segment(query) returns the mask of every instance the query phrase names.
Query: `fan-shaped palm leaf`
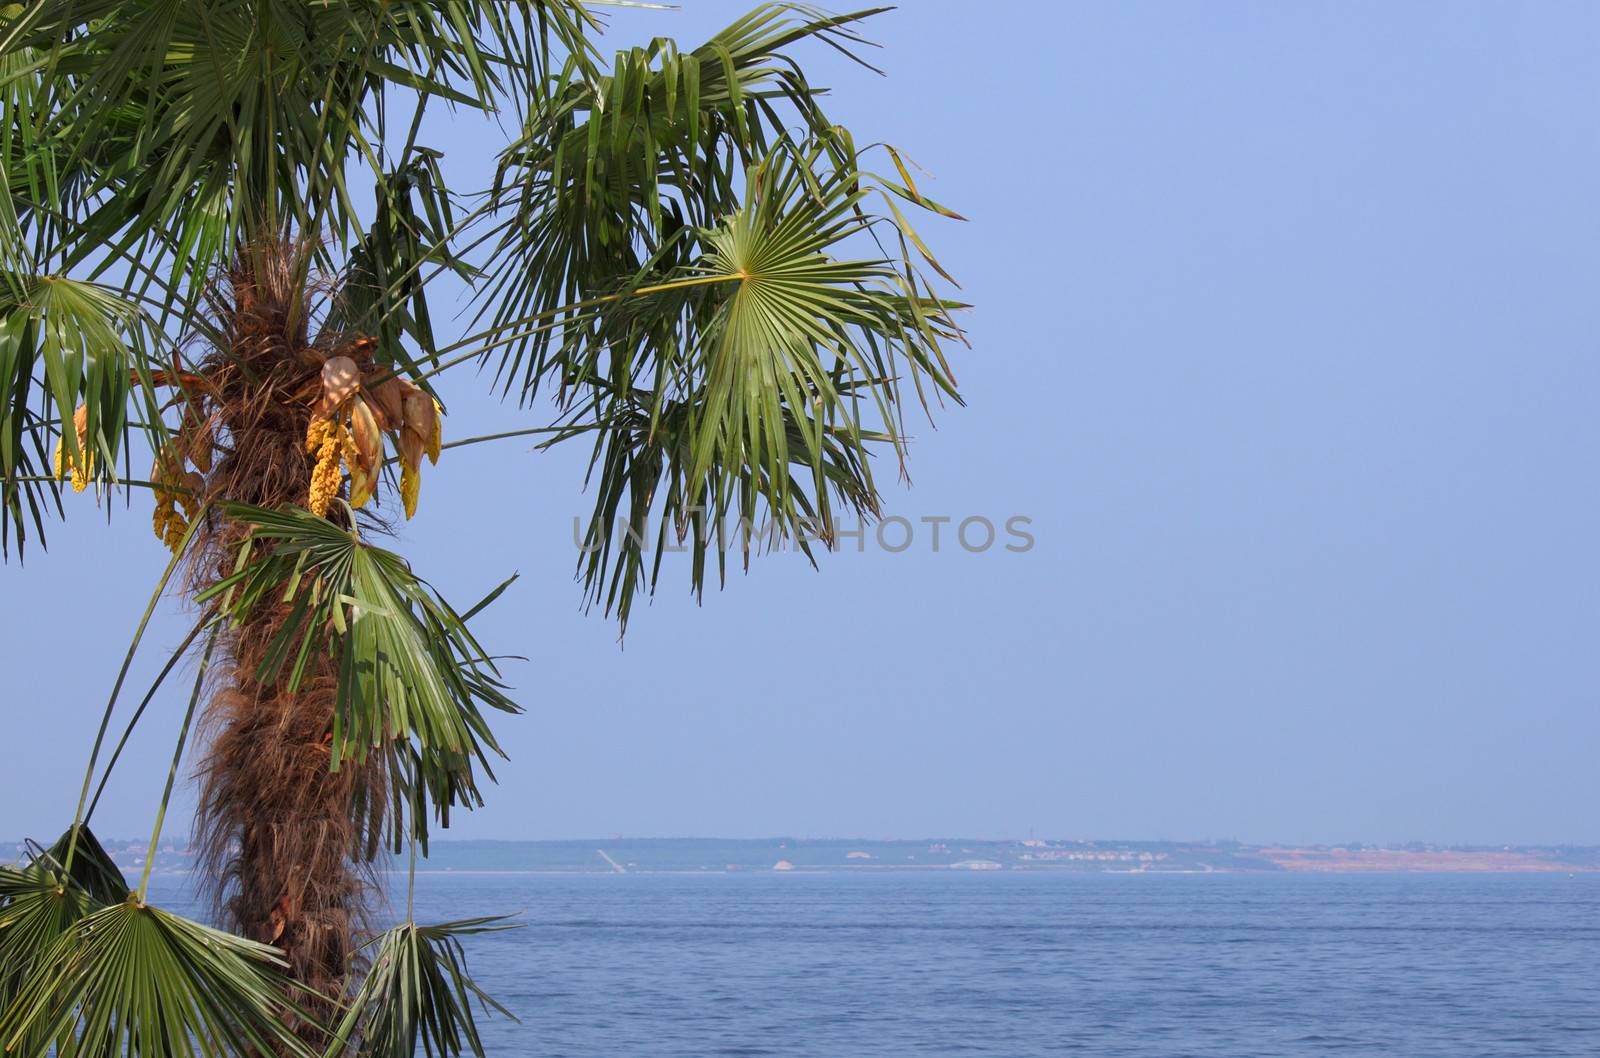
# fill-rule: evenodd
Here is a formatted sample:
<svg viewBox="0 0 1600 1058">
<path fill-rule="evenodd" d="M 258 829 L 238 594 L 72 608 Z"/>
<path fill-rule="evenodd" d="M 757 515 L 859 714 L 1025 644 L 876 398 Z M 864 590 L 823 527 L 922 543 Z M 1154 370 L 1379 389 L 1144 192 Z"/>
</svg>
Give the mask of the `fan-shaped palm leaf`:
<svg viewBox="0 0 1600 1058">
<path fill-rule="evenodd" d="M 397 555 L 362 541 L 358 534 L 301 509 L 271 511 L 234 504 L 224 508 L 228 517 L 252 528 L 237 573 L 199 595 L 199 602 L 217 600 L 226 615 L 243 622 L 259 607 L 290 603 L 291 609 L 256 677 L 264 681 L 284 680 L 292 693 L 316 651 L 337 656 L 339 683 L 332 728 L 331 767 L 375 753 L 382 755 L 397 806 L 411 801 L 412 773 L 446 825 L 451 805 L 481 805 L 474 766 L 492 778 L 487 755 L 502 754 L 479 706 L 515 713 L 521 709 L 505 695 L 494 664 L 468 630 L 464 619 Z M 264 554 L 251 553 L 252 546 L 265 543 Z"/>
<path fill-rule="evenodd" d="M 65 874 L 95 902 L 102 905 L 118 902 L 126 897 L 128 888 L 124 874 L 104 847 L 85 823 L 70 828 L 46 849 L 30 844 L 32 863 Z"/>
<path fill-rule="evenodd" d="M 374 943 L 375 952 L 367 978 L 335 1031 L 326 1058 L 352 1054 L 367 1058 L 414 1058 L 419 1042 L 427 1055 L 442 1058 L 470 1051 L 479 1058 L 485 1054 L 472 1009 L 474 999 L 485 1011 L 492 1009 L 510 1018 L 510 1012 L 492 999 L 467 974 L 461 937 L 518 928 L 499 915 L 423 926 L 408 921 L 382 934 Z"/>
<path fill-rule="evenodd" d="M 60 939 L 80 920 L 100 905 L 54 865 L 36 862 L 25 865 L 0 867 L 0 1010 L 11 1011 L 26 983 L 47 966 L 46 961 Z M 35 1025 L 21 1033 L 20 1053 L 41 1053 L 50 1043 L 49 1026 Z"/>
<path fill-rule="evenodd" d="M 124 877 L 89 828 L 80 826 L 75 844 L 70 829 L 48 849 L 32 846 L 28 863 L 0 867 L 0 1010 L 10 1009 L 26 981 L 41 967 L 59 939 L 92 910 L 125 900 L 129 891 Z M 38 1041 L 31 1033 L 22 1051 L 27 1054 Z"/>
<path fill-rule="evenodd" d="M 870 229 L 875 222 L 858 209 L 867 192 L 854 172 L 812 173 L 821 148 L 802 153 L 785 148 L 775 152 L 749 173 L 747 203 L 707 235 L 706 272 L 732 282 L 708 294 L 715 308 L 690 356 L 690 371 L 705 378 L 698 409 L 692 478 L 699 479 L 714 463 L 725 468 L 765 464 L 776 487 L 769 497 L 780 514 L 788 515 L 781 485 L 788 458 L 785 411 L 796 419 L 808 450 L 807 463 L 817 464 L 825 428 L 859 437 L 859 403 L 870 397 L 882 421 L 892 426 L 899 420 L 897 381 L 902 368 L 915 379 L 928 378 L 953 399 L 956 392 L 940 353 L 940 340 L 954 336 L 942 302 L 921 297 L 889 259 L 848 260 L 835 256 L 849 238 Z"/>
<path fill-rule="evenodd" d="M 21 509 L 25 496 L 38 529 L 40 490 L 53 497 L 58 490 L 52 479 L 63 475 L 42 458 L 50 437 L 59 437 L 64 467 L 85 468 L 79 480 L 110 481 L 129 429 L 130 394 L 141 394 L 148 431 L 157 447 L 163 434 L 154 387 L 155 349 L 162 338 L 142 311 L 113 291 L 94 283 L 57 275 L 27 275 L 0 271 L 0 502 L 0 540 L 5 540 L 13 522 L 20 541 L 25 530 Z"/>
<path fill-rule="evenodd" d="M 201 283 L 239 244 L 291 224 L 306 230 L 329 229 L 345 249 L 362 234 L 347 180 L 350 167 L 375 167 L 381 149 L 373 143 L 386 90 L 393 88 L 482 110 L 495 110 L 505 93 L 528 94 L 553 40 L 579 57 L 590 54 L 585 34 L 594 22 L 581 6 L 559 0 L 526 0 L 510 5 L 482 0 L 323 0 L 310 4 L 265 0 L 226 0 L 198 5 L 189 0 L 35 0 L 0 21 L 0 51 L 32 54 L 35 61 L 1 75 L 0 89 L 42 81 L 48 106 L 31 118 L 34 135 L 64 141 L 63 166 L 88 177 L 81 197 L 93 203 L 73 228 L 65 264 L 106 268 L 127 256 L 137 260 L 142 279 L 164 290 L 168 307 L 191 305 Z"/>
<path fill-rule="evenodd" d="M 44 949 L 0 1018 L 0 1046 L 22 1058 L 42 1057 L 56 1040 L 61 1055 L 137 1054 L 149 1058 L 219 1058 L 258 1053 L 310 1055 L 315 1053 L 287 1027 L 285 1015 L 304 1016 L 285 1001 L 290 986 L 281 973 L 281 960 L 272 948 L 217 931 L 131 898 L 78 918 Z"/>
<path fill-rule="evenodd" d="M 579 563 L 591 601 L 602 601 L 625 622 L 635 589 L 646 582 L 646 554 L 655 537 L 653 587 L 670 527 L 692 557 L 692 586 L 702 589 L 709 550 L 717 550 L 719 568 L 732 547 L 747 555 L 763 522 L 809 555 L 809 538 L 831 542 L 839 520 L 834 501 L 857 518 L 876 515 L 880 498 L 870 470 L 870 451 L 881 444 L 904 453 L 902 381 L 909 379 L 922 402 L 945 396 L 960 403 L 941 346 L 961 336 L 948 314 L 955 304 L 934 296 L 915 266 L 918 239 L 902 216 L 880 217 L 864 208 L 877 193 L 860 170 L 834 168 L 825 142 L 799 146 L 785 142 L 748 169 L 744 201 L 716 226 L 694 233 L 705 252 L 695 264 L 603 307 L 583 338 L 589 365 L 568 378 L 568 386 L 587 397 L 568 409 L 573 429 L 550 443 L 581 435 L 588 421 L 605 425 L 590 465 L 598 499 Z M 635 346 L 635 335 L 660 332 L 671 338 Z M 743 527 L 731 538 L 725 519 L 737 516 Z M 884 243 L 899 253 L 884 257 Z"/>
<path fill-rule="evenodd" d="M 834 16 L 807 4 L 775 3 L 760 6 L 690 52 L 680 52 L 669 39 L 617 53 L 609 76 L 589 76 L 569 67 L 561 87 L 529 112 L 522 135 L 502 153 L 493 204 L 504 213 L 480 298 L 492 311 L 495 337 L 502 339 L 498 376 L 503 387 L 531 400 L 546 372 L 572 373 L 564 356 L 551 360 L 554 329 L 526 324 L 558 313 L 581 333 L 584 314 L 560 310 L 605 295 L 642 269 L 661 272 L 693 262 L 692 229 L 710 225 L 738 203 L 738 168 L 764 155 L 795 121 L 817 135 L 831 128 L 813 88 L 787 49 L 808 38 L 847 52 L 861 41 L 850 28 L 873 11 Z M 846 137 L 831 141 L 844 160 L 851 149 Z"/>
</svg>

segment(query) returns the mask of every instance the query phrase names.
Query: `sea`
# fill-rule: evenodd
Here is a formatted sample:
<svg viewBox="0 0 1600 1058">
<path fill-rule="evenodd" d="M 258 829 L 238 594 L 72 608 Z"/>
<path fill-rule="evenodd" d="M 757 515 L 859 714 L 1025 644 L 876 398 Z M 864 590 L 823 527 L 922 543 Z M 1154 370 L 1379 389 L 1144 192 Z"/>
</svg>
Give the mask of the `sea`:
<svg viewBox="0 0 1600 1058">
<path fill-rule="evenodd" d="M 497 1056 L 1007 1056 L 1103 1055 L 1145 1058 L 1343 1055 L 1460 1058 L 1600 1055 L 1600 874 L 1206 874 L 845 870 L 839 871 L 582 874 L 491 872 L 419 873 L 416 899 L 419 922 L 513 913 L 522 928 L 471 939 L 466 952 L 473 977 L 517 1017 L 487 1016 L 480 1021 L 488 1053 Z M 152 895 L 186 903 L 182 882 L 165 877 Z"/>
</svg>

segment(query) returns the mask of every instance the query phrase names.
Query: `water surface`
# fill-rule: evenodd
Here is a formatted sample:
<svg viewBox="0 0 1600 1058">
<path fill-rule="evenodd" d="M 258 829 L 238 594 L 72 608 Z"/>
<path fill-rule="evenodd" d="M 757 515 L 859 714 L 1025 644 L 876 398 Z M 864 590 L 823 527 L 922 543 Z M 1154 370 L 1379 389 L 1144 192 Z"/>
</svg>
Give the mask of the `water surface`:
<svg viewBox="0 0 1600 1058">
<path fill-rule="evenodd" d="M 1123 1056 L 1294 1056 L 1336 1054 L 1455 1058 L 1595 1055 L 1600 1044 L 1600 875 L 1122 875 L 944 871 L 810 874 L 430 874 L 418 876 L 419 920 L 522 911 L 525 929 L 476 939 L 468 949 L 475 976 L 523 1021 L 487 1020 L 486 1041 L 495 1055 L 589 1056 L 790 1055 L 824 1058 L 864 1055 Z"/>
</svg>

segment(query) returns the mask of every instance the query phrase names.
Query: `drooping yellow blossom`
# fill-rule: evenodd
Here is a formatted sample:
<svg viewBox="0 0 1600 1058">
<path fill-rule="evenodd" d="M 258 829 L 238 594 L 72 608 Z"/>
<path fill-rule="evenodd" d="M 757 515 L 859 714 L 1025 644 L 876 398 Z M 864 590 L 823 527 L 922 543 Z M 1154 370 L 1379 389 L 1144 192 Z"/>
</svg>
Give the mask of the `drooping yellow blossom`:
<svg viewBox="0 0 1600 1058">
<path fill-rule="evenodd" d="M 82 493 L 90 482 L 94 464 L 94 454 L 88 445 L 87 430 L 87 405 L 79 405 L 74 414 L 74 423 L 81 464 L 66 453 L 61 439 L 57 440 L 54 455 L 54 469 L 57 480 L 65 479 L 70 468 L 73 491 Z"/>
<path fill-rule="evenodd" d="M 314 417 L 309 421 L 304 446 L 306 453 L 317 451 L 321 446 L 324 439 L 326 430 L 331 424 L 328 419 Z"/>
<path fill-rule="evenodd" d="M 352 431 L 341 426 L 337 427 L 340 438 L 340 452 L 351 481 L 350 500 L 352 508 L 358 509 L 364 506 L 372 496 L 377 474 L 369 475 L 365 472 L 358 445 Z"/>
<path fill-rule="evenodd" d="M 185 518 L 192 521 L 200 509 L 201 501 L 197 485 L 203 486 L 204 482 L 197 474 L 192 472 L 186 477 L 187 488 L 186 492 L 179 494 L 178 500 L 182 507 Z"/>
<path fill-rule="evenodd" d="M 81 493 L 86 489 L 91 479 L 94 463 L 93 454 L 85 449 L 80 450 L 85 464 L 81 468 L 65 454 L 62 442 L 58 440 L 55 448 L 54 459 L 55 475 L 58 480 L 66 479 L 69 466 L 73 491 Z"/>
<path fill-rule="evenodd" d="M 405 513 L 407 520 L 415 515 L 420 488 L 420 472 L 418 468 L 408 463 L 403 463 L 400 487 L 400 491 Z"/>
<path fill-rule="evenodd" d="M 193 520 L 199 509 L 199 499 L 194 493 L 196 485 L 204 484 L 197 481 L 172 488 L 162 486 L 174 484 L 175 480 L 170 472 L 156 474 L 153 479 L 155 503 L 152 519 L 153 532 L 174 555 L 178 552 Z"/>
<path fill-rule="evenodd" d="M 178 496 L 161 489 L 155 489 L 156 503 L 153 515 L 153 529 L 156 535 L 171 552 L 177 553 L 189 528 L 189 522 L 183 513 L 178 510 Z"/>
<path fill-rule="evenodd" d="M 332 501 L 338 494 L 342 481 L 340 461 L 348 431 L 332 419 L 314 420 L 307 431 L 306 451 L 317 451 L 317 461 L 312 472 L 306 508 L 319 516 L 325 516 Z"/>
<path fill-rule="evenodd" d="M 354 465 L 360 458 L 356 443 L 353 435 L 349 430 L 335 426 L 340 440 L 340 453 L 347 465 Z"/>
<path fill-rule="evenodd" d="M 360 509 L 371 499 L 375 492 L 378 478 L 376 474 L 367 475 L 359 464 L 346 464 L 350 475 L 350 494 L 349 499 L 352 509 Z"/>
<path fill-rule="evenodd" d="M 420 488 L 420 468 L 423 456 L 436 463 L 442 448 L 442 405 L 419 386 L 381 371 L 363 379 L 356 361 L 341 355 L 329 357 L 322 368 L 322 392 L 313 409 L 313 419 L 308 428 L 305 450 L 317 453 L 307 505 L 314 512 L 323 516 L 343 485 L 343 473 L 349 474 L 348 503 L 358 509 L 370 500 L 379 485 L 384 459 L 384 434 L 391 436 L 401 463 L 400 495 L 407 519 L 415 516 Z"/>
<path fill-rule="evenodd" d="M 184 474 L 182 460 L 177 445 L 168 443 L 158 454 L 150 472 L 155 502 L 152 524 L 155 535 L 175 554 L 180 550 L 191 523 L 201 508 L 201 494 L 205 489 L 205 479 L 195 471 Z"/>
</svg>

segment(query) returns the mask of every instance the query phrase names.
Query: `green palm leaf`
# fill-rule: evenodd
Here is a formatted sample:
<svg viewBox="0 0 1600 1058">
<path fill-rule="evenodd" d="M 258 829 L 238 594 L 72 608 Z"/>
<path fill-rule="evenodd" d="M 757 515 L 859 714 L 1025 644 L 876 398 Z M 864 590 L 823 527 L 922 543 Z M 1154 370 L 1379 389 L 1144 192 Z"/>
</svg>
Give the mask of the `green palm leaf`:
<svg viewBox="0 0 1600 1058">
<path fill-rule="evenodd" d="M 262 1053 L 309 1055 L 316 1053 L 288 1028 L 289 1020 L 305 1016 L 286 999 L 292 984 L 281 974 L 282 961 L 272 948 L 206 927 L 133 899 L 95 910 L 72 923 L 43 950 L 0 1019 L 0 1046 L 22 1058 L 45 1055 L 54 1040 L 61 1055 L 137 1054 L 149 1058 L 212 1058 Z"/>
<path fill-rule="evenodd" d="M 74 925 L 100 905 L 53 864 L 37 862 L 25 865 L 0 867 L 0 1010 L 12 1010 L 27 982 L 45 969 L 50 953 Z M 22 1053 L 41 1053 L 50 1043 L 49 1027 L 40 1025 L 24 1030 L 18 1051 Z"/>
<path fill-rule="evenodd" d="M 425 926 L 407 922 L 379 936 L 368 975 L 337 1029 L 324 1058 L 353 1054 L 366 1058 L 414 1058 L 419 1042 L 428 1056 L 456 1056 L 468 1050 L 479 1058 L 485 1054 L 472 1009 L 472 1001 L 511 1018 L 511 1014 L 486 994 L 467 974 L 461 937 L 518 928 L 498 915 Z"/>
<path fill-rule="evenodd" d="M 31 852 L 28 863 L 0 867 L 0 1009 L 10 1009 L 25 982 L 43 965 L 58 941 L 79 921 L 94 910 L 127 899 L 129 889 L 121 872 L 88 827 L 80 827 L 75 849 L 68 855 L 73 833 L 70 829 L 47 850 L 30 844 Z M 30 1034 L 29 1044 L 36 1044 L 45 1036 Z M 25 1046 L 20 1048 L 25 1054 L 32 1048 Z"/>
<path fill-rule="evenodd" d="M 694 264 L 603 307 L 584 338 L 592 358 L 566 380 L 572 391 L 587 396 L 567 410 L 571 428 L 549 443 L 583 435 L 592 421 L 603 425 L 590 466 L 598 497 L 579 563 L 588 597 L 625 622 L 637 589 L 655 585 L 670 536 L 691 553 L 691 585 L 701 592 L 713 551 L 720 576 L 730 550 L 745 558 L 775 537 L 811 555 L 811 540 L 832 544 L 843 513 L 862 520 L 878 514 L 880 498 L 869 463 L 875 447 L 905 456 L 903 381 L 909 380 L 921 405 L 943 397 L 960 404 L 942 346 L 962 336 L 949 314 L 957 304 L 937 297 L 918 269 L 920 240 L 896 211 L 887 219 L 865 209 L 878 190 L 855 167 L 835 168 L 826 142 L 781 145 L 748 168 L 743 202 L 718 224 L 693 235 L 703 254 Z"/>
<path fill-rule="evenodd" d="M 71 827 L 46 849 L 33 846 L 32 863 L 69 875 L 73 882 L 96 903 L 103 905 L 118 902 L 125 898 L 129 890 L 124 874 L 87 825 L 82 824 L 77 827 L 77 836 L 75 844 Z"/>
<path fill-rule="evenodd" d="M 818 135 L 831 128 L 814 90 L 788 51 L 800 41 L 815 40 L 849 53 L 860 40 L 849 28 L 874 11 L 835 16 L 806 4 L 763 4 L 690 52 L 682 52 L 668 39 L 617 53 L 609 75 L 593 75 L 569 65 L 558 88 L 529 110 L 521 136 L 503 151 L 492 202 L 499 215 L 495 244 L 478 295 L 494 322 L 500 385 L 530 401 L 549 372 L 569 377 L 574 336 L 585 335 L 583 312 L 563 308 L 609 294 L 641 271 L 669 271 L 694 260 L 693 228 L 710 226 L 738 203 L 738 168 L 763 156 L 796 123 Z M 569 327 L 565 348 L 553 328 L 528 328 L 527 323 L 559 314 Z M 842 136 L 832 141 L 844 162 L 852 149 Z"/>
<path fill-rule="evenodd" d="M 89 466 L 89 477 L 100 483 L 112 481 L 117 460 L 131 429 L 130 396 L 141 396 L 151 445 L 158 448 L 163 435 L 153 381 L 156 348 L 162 337 L 142 311 L 112 290 L 92 282 L 55 275 L 28 275 L 0 271 L 0 542 L 6 541 L 13 526 L 21 543 L 26 527 L 22 515 L 25 500 L 34 526 L 41 532 L 42 495 L 59 502 L 55 468 L 44 454 L 51 438 L 59 438 L 65 466 Z M 82 444 L 74 425 L 75 412 L 81 404 L 86 417 Z"/>
<path fill-rule="evenodd" d="M 776 151 L 750 172 L 746 204 L 706 236 L 705 271 L 735 281 L 711 293 L 715 309 L 691 355 L 691 370 L 703 375 L 691 476 L 698 479 L 715 464 L 724 468 L 766 463 L 772 482 L 781 483 L 789 457 L 785 412 L 797 419 L 809 463 L 816 464 L 825 428 L 859 437 L 859 404 L 870 398 L 882 422 L 892 427 L 900 418 L 897 380 L 902 369 L 915 380 L 926 378 L 952 399 L 959 399 L 940 352 L 940 341 L 956 334 L 941 301 L 921 297 L 890 259 L 847 260 L 834 255 L 847 241 L 875 224 L 858 209 L 868 193 L 852 172 L 812 173 L 822 149 L 814 147 L 803 154 L 786 148 Z M 788 514 L 781 487 L 768 496 L 779 513 Z"/>
<path fill-rule="evenodd" d="M 376 337 L 379 362 L 414 376 L 421 368 L 407 353 L 407 339 L 426 357 L 437 363 L 435 338 L 427 294 L 432 271 L 444 269 L 469 282 L 477 273 L 453 254 L 451 244 L 462 223 L 440 167 L 440 153 L 425 147 L 417 147 L 408 163 L 378 177 L 375 189 L 375 216 L 364 237 L 352 248 L 344 273 L 341 295 L 336 301 L 327 325 L 332 329 Z"/>
<path fill-rule="evenodd" d="M 375 165 L 384 91 L 390 86 L 475 109 L 494 110 L 506 92 L 529 93 L 552 41 L 580 56 L 589 54 L 585 34 L 594 24 L 580 6 L 560 0 L 526 0 L 510 5 L 489 0 L 325 0 L 293 4 L 280 0 L 138 0 L 36 0 L 0 24 L 0 52 L 33 55 L 34 61 L 0 73 L 0 97 L 42 81 L 48 106 L 31 121 L 38 136 L 64 141 L 63 166 L 86 177 L 82 196 L 94 204 L 74 227 L 67 264 L 103 266 L 129 250 L 148 280 L 164 290 L 168 306 L 192 306 L 198 286 L 240 243 L 291 224 L 307 230 L 327 229 L 346 248 L 362 231 L 346 181 L 348 168 Z"/>
<path fill-rule="evenodd" d="M 796 509 L 793 526 L 776 523 L 762 498 L 772 488 L 767 468 L 743 464 L 717 468 L 697 478 L 692 476 L 694 406 L 685 402 L 655 403 L 651 391 L 639 390 L 611 401 L 603 415 L 607 427 L 595 442 L 590 478 L 596 489 L 594 510 L 581 540 L 579 574 L 587 602 L 619 616 L 625 626 L 638 590 L 656 588 L 665 556 L 673 550 L 689 552 L 691 585 L 700 594 L 713 566 L 719 583 L 725 581 L 729 554 L 747 568 L 751 555 L 787 543 L 815 561 L 813 546 L 837 517 L 835 500 L 859 519 L 875 515 L 878 501 L 864 451 L 834 432 L 823 433 L 817 459 L 826 487 L 814 494 L 815 477 L 798 421 L 786 410 L 784 428 L 792 463 L 783 473 L 784 492 Z M 865 431 L 860 438 L 865 443 L 888 443 L 889 435 Z M 709 490 L 717 499 L 714 505 L 690 499 Z M 554 437 L 553 444 L 581 434 L 582 430 Z"/>
<path fill-rule="evenodd" d="M 283 681 L 292 694 L 316 651 L 338 657 L 338 687 L 332 733 L 331 767 L 378 754 L 385 766 L 396 806 L 423 801 L 410 795 L 424 792 L 444 826 L 451 806 L 473 807 L 482 803 L 475 773 L 480 768 L 492 780 L 488 754 L 503 755 L 479 707 L 520 713 L 500 682 L 497 668 L 471 634 L 464 619 L 396 554 L 364 542 L 358 534 L 296 507 L 276 512 L 230 503 L 223 513 L 252 530 L 240 557 L 240 571 L 197 596 L 200 603 L 217 600 L 224 614 L 239 622 L 261 607 L 287 604 L 290 611 L 256 677 L 265 682 Z M 394 845 L 400 847 L 402 812 L 395 812 Z M 420 840 L 426 841 L 426 818 L 417 818 Z"/>
</svg>

